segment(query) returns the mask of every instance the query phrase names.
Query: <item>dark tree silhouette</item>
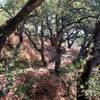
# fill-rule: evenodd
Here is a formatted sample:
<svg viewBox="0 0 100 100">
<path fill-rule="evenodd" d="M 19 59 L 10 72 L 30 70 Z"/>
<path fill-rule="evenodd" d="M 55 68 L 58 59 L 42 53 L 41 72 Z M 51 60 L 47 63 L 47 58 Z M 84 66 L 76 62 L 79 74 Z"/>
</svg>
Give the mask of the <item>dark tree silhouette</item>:
<svg viewBox="0 0 100 100">
<path fill-rule="evenodd" d="M 44 1 L 45 0 L 29 0 L 25 5 L 19 12 L 18 14 L 11 19 L 7 21 L 6 22 L 5 24 L 0 27 L 0 52 L 1 50 L 2 49 L 6 39 L 9 35 L 15 31 L 17 27 L 30 13 Z"/>
<path fill-rule="evenodd" d="M 96 24 L 96 25 L 93 38 L 92 37 L 93 43 L 91 43 L 91 47 L 89 51 L 90 51 L 89 54 L 89 55 L 86 60 L 86 62 L 83 67 L 84 67 L 83 71 L 79 79 L 80 79 L 79 82 L 78 86 L 77 89 L 78 87 L 77 100 L 82 100 L 80 99 L 85 100 L 87 100 L 85 94 L 85 90 L 89 89 L 88 88 L 88 81 L 93 68 L 94 67 L 98 65 L 100 65 L 100 22 L 99 20 Z"/>
</svg>

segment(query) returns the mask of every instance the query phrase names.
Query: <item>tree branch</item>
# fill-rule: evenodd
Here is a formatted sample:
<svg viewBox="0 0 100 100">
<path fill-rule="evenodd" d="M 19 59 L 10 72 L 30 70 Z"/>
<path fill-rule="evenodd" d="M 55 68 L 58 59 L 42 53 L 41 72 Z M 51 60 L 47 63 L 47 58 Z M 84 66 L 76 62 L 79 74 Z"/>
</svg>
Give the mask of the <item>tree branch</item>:
<svg viewBox="0 0 100 100">
<path fill-rule="evenodd" d="M 0 9 L 4 10 L 10 17 L 11 18 L 13 18 L 12 14 L 5 8 L 1 5 L 0 4 Z"/>
<path fill-rule="evenodd" d="M 7 20 L 6 24 L 1 26 L 0 29 L 0 52 L 1 50 L 2 49 L 7 37 L 12 33 L 13 33 L 18 25 L 32 12 L 36 7 L 40 6 L 40 4 L 45 0 L 29 0 L 25 5 L 19 12 L 17 15 L 8 21 Z"/>
</svg>

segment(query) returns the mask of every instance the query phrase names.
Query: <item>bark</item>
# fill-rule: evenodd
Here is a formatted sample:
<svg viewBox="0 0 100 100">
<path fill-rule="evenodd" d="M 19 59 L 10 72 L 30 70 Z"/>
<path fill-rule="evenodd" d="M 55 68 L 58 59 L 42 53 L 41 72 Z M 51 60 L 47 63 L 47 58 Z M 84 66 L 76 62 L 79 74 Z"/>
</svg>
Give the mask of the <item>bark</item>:
<svg viewBox="0 0 100 100">
<path fill-rule="evenodd" d="M 44 50 L 43 50 L 39 53 L 41 54 L 41 58 L 43 66 L 43 67 L 47 67 L 47 63 L 46 63 L 44 54 Z"/>
<path fill-rule="evenodd" d="M 41 24 L 41 38 L 40 36 L 41 44 L 41 51 L 40 51 L 42 63 L 44 67 L 47 67 L 47 64 L 45 60 L 44 51 L 44 43 L 43 36 L 44 38 L 44 33 L 43 28 L 44 30 L 43 21 Z"/>
<path fill-rule="evenodd" d="M 91 72 L 93 68 L 94 67 L 98 65 L 100 65 L 100 22 L 99 20 L 96 24 L 94 35 L 92 39 L 93 41 L 94 42 L 90 44 L 93 45 L 91 47 L 89 55 L 87 59 L 86 58 L 86 63 L 85 63 L 83 71 L 79 79 L 80 79 L 80 80 L 77 87 L 78 88 L 77 99 L 78 100 L 82 100 L 80 99 L 85 100 L 86 100 L 85 90 L 89 89 L 88 88 L 88 82 Z M 82 87 L 83 85 L 83 89 Z"/>
<path fill-rule="evenodd" d="M 40 51 L 42 63 L 44 67 L 47 67 L 47 62 L 45 61 L 44 50 L 44 44 L 43 37 L 40 38 L 42 38 L 41 41 L 41 51 Z"/>
<path fill-rule="evenodd" d="M 15 31 L 17 27 L 30 13 L 44 1 L 45 0 L 29 0 L 21 10 L 20 10 L 18 14 L 8 21 L 7 20 L 6 24 L 1 26 L 0 29 L 0 52 L 1 50 L 2 49 L 6 39 L 9 35 Z"/>
<path fill-rule="evenodd" d="M 55 73 L 59 75 L 59 70 L 61 63 L 61 52 L 60 47 L 57 47 L 56 50 L 57 56 L 56 54 L 55 63 Z"/>
<path fill-rule="evenodd" d="M 61 49 L 62 39 L 64 38 L 62 38 L 64 33 L 63 30 L 64 25 L 63 16 L 61 19 L 61 23 L 62 29 L 61 27 L 62 31 L 58 31 L 59 29 L 58 25 L 59 27 L 58 23 L 58 17 L 57 19 L 58 15 L 56 15 L 56 30 L 57 28 L 55 38 L 53 39 L 54 41 L 54 46 L 56 50 L 56 55 L 57 53 L 55 60 L 55 72 L 58 76 L 59 74 L 59 70 L 61 63 Z"/>
</svg>

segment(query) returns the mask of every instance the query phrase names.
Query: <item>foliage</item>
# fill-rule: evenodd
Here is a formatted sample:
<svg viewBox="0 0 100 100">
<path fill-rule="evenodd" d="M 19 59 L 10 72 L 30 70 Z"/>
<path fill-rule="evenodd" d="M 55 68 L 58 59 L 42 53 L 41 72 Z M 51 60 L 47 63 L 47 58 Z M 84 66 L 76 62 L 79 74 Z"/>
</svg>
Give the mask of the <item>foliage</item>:
<svg viewBox="0 0 100 100">
<path fill-rule="evenodd" d="M 22 43 L 17 43 L 21 45 L 25 42 L 25 47 L 22 48 L 27 49 L 25 53 L 29 52 L 28 56 L 30 59 L 25 58 L 25 61 L 24 59 L 20 59 L 17 54 L 18 54 L 21 48 L 20 45 L 18 48 L 16 47 L 10 52 L 18 50 L 9 57 L 4 57 L 3 61 L 0 62 L 0 75 L 4 74 L 7 79 L 7 82 L 4 91 L 6 95 L 6 92 L 11 89 L 14 83 L 15 76 L 19 75 L 20 78 L 20 72 L 23 77 L 22 81 L 21 79 L 22 84 L 18 85 L 17 89 L 18 90 L 14 91 L 14 95 L 22 96 L 24 97 L 25 95 L 25 100 L 31 99 L 27 96 L 35 93 L 33 92 L 32 91 L 33 87 L 33 83 L 37 85 L 37 87 L 41 87 L 43 89 L 41 89 L 35 92 L 39 94 L 39 91 L 42 93 L 41 90 L 45 91 L 45 87 L 47 87 L 48 91 L 49 86 L 51 86 L 53 91 L 53 87 L 59 87 L 60 86 L 55 85 L 55 82 L 52 87 L 51 84 L 57 80 L 55 78 L 53 82 L 51 80 L 56 76 L 52 77 L 48 78 L 48 77 L 45 78 L 46 74 L 42 74 L 44 75 L 43 77 L 39 76 L 39 78 L 35 77 L 34 76 L 31 72 L 27 75 L 23 74 L 26 70 L 27 69 L 31 69 L 28 67 L 32 67 L 31 71 L 36 69 L 40 71 L 39 68 L 44 67 L 40 60 L 36 58 L 35 60 L 33 59 L 36 54 L 34 56 L 32 53 L 33 47 L 41 56 L 42 60 L 46 61 L 45 60 L 47 51 L 44 49 L 49 49 L 45 47 L 47 46 L 48 48 L 48 44 L 55 49 L 54 55 L 56 55 L 54 59 L 54 62 L 56 62 L 56 58 L 60 55 L 60 61 L 64 61 L 62 59 L 62 52 L 58 53 L 58 47 L 61 52 L 62 47 L 67 48 L 75 48 L 75 47 L 80 50 L 79 60 L 80 61 L 75 64 L 73 63 L 68 65 L 64 65 L 64 66 L 60 65 L 61 68 L 57 69 L 62 77 L 67 74 L 68 75 L 72 74 L 76 75 L 74 79 L 78 78 L 79 73 L 83 71 L 79 69 L 83 69 L 84 61 L 87 61 L 82 53 L 87 49 L 90 53 L 89 48 L 90 47 L 86 44 L 90 43 L 95 27 L 95 23 L 99 16 L 100 12 L 100 0 L 45 0 L 43 4 L 32 12 L 31 13 L 16 29 L 16 30 L 20 39 L 22 35 L 23 40 L 19 39 Z M 6 20 L 13 18 L 20 10 L 25 4 L 28 0 L 5 0 L 0 6 L 0 25 L 4 23 L 10 22 Z M 87 95 L 95 96 L 99 96 L 100 92 L 99 84 L 100 86 L 99 77 L 99 72 L 92 72 L 91 75 L 89 82 L 89 89 L 86 91 Z M 74 83 L 69 80 L 68 79 L 66 83 L 69 87 L 71 83 Z M 9 48 L 12 44 L 8 45 L 5 43 L 5 48 Z M 47 63 L 51 69 L 50 68 L 51 71 L 52 67 L 48 61 Z M 49 68 L 46 68 L 48 71 L 49 73 Z M 53 76 L 52 70 L 50 74 L 52 74 Z M 61 81 L 59 77 L 57 81 L 57 83 L 59 79 Z M 45 85 L 42 83 L 44 81 Z M 41 86 L 43 84 L 43 88 Z M 25 40 L 23 39 L 28 38 Z M 11 42 L 12 40 L 8 41 Z M 1 57 L 0 60 L 2 60 Z M 80 51 L 83 50 L 82 52 Z M 70 55 L 69 58 L 70 60 Z"/>
<path fill-rule="evenodd" d="M 91 95 L 98 96 L 99 98 L 100 92 L 100 84 L 99 80 L 100 76 L 98 70 L 98 68 L 96 68 L 96 71 L 95 69 L 91 75 L 89 82 L 89 88 L 87 92 L 87 94 L 93 96 Z"/>
</svg>

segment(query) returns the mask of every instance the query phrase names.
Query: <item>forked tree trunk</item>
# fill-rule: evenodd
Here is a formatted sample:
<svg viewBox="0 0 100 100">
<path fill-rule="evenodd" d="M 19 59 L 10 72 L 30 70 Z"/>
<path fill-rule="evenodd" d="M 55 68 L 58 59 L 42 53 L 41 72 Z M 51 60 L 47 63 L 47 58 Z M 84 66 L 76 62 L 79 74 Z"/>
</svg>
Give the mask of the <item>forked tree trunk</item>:
<svg viewBox="0 0 100 100">
<path fill-rule="evenodd" d="M 80 99 L 85 100 L 86 100 L 86 97 L 84 96 L 86 96 L 84 91 L 87 89 L 88 89 L 88 82 L 91 72 L 93 68 L 94 67 L 98 65 L 100 65 L 100 22 L 99 20 L 96 24 L 94 35 L 92 41 L 93 39 L 93 43 L 91 43 L 92 46 L 91 47 L 89 55 L 87 59 L 86 58 L 86 63 L 85 63 L 83 71 L 80 77 L 80 78 L 77 88 L 78 88 L 77 99 L 78 100 L 82 100 Z"/>
<path fill-rule="evenodd" d="M 6 24 L 1 26 L 0 29 L 0 52 L 1 50 L 2 49 L 6 39 L 9 35 L 15 31 L 17 27 L 30 13 L 44 1 L 45 0 L 29 0 L 25 5 L 20 11 L 17 15 L 8 21 L 7 20 Z"/>
</svg>

